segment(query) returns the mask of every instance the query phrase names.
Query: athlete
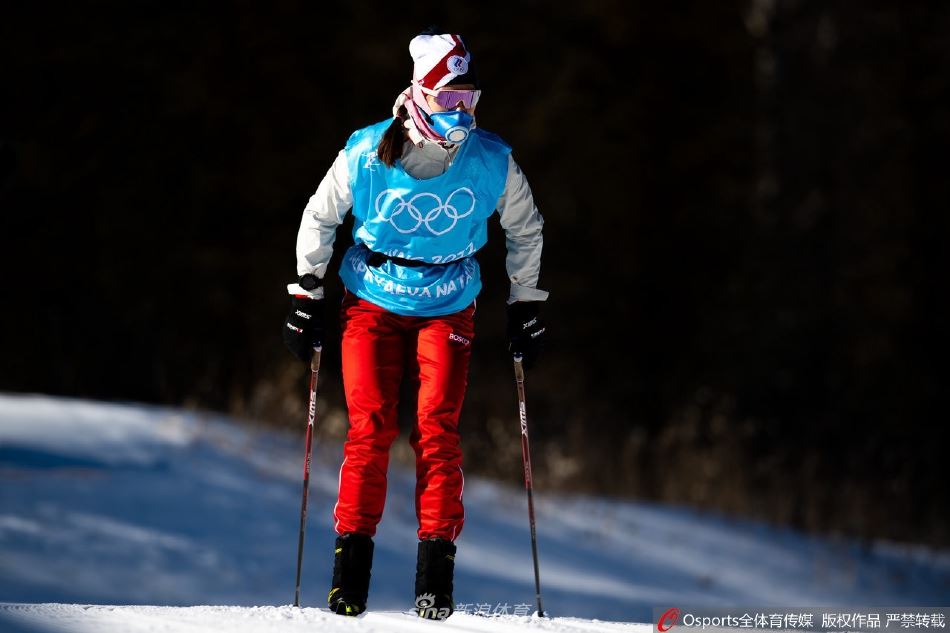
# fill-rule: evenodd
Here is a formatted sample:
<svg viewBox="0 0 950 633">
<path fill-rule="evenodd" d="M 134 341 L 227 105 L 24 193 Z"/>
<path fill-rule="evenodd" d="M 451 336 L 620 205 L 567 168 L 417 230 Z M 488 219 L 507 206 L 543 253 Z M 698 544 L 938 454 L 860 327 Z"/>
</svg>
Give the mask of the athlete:
<svg viewBox="0 0 950 633">
<path fill-rule="evenodd" d="M 309 364 L 313 347 L 322 342 L 325 316 L 323 284 L 336 233 L 347 212 L 352 211 L 354 244 L 344 255 L 339 273 L 346 291 L 340 309 L 343 384 L 350 418 L 334 515 L 337 538 L 328 607 L 337 614 L 357 615 L 366 609 L 376 529 L 383 513 L 390 446 L 398 434 L 397 409 L 400 383 L 405 371 L 417 390 L 417 419 L 409 439 L 416 455 L 417 568 L 415 586 L 417 612 L 422 618 L 443 619 L 452 613 L 455 543 L 464 523 L 462 456 L 458 429 L 474 332 L 475 300 L 481 288 L 479 265 L 473 255 L 486 243 L 488 219 L 497 211 L 507 244 L 506 268 L 512 286 L 507 303 L 509 353 L 522 356 L 524 367 L 531 368 L 540 350 L 545 329 L 538 312 L 549 293 L 537 288 L 542 248 L 542 221 L 526 179 L 502 138 L 475 126 L 475 111 L 481 94 L 470 52 L 460 36 L 430 29 L 410 40 L 409 51 L 414 63 L 411 85 L 395 100 L 392 117 L 353 133 L 304 209 L 296 244 L 297 281 L 288 286 L 292 304 L 283 331 L 284 342 L 297 357 Z"/>
</svg>

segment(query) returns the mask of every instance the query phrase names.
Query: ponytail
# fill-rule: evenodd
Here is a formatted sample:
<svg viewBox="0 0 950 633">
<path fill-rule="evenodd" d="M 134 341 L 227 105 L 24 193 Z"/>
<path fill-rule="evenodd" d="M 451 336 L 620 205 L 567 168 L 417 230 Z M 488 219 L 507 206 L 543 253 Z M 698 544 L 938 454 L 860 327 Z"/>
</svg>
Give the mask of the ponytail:
<svg viewBox="0 0 950 633">
<path fill-rule="evenodd" d="M 402 156 L 405 137 L 403 121 L 408 116 L 408 112 L 405 107 L 400 107 L 397 115 L 384 133 L 377 148 L 377 158 L 389 167 L 393 167 L 395 163 Z"/>
</svg>

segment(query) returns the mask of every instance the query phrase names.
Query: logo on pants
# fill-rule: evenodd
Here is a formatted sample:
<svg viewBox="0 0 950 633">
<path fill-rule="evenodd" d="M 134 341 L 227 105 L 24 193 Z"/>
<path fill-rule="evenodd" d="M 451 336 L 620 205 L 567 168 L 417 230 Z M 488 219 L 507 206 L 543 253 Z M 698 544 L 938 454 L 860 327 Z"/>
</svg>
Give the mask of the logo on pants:
<svg viewBox="0 0 950 633">
<path fill-rule="evenodd" d="M 456 332 L 451 332 L 448 336 L 449 340 L 453 342 L 458 343 L 464 346 L 469 346 L 471 343 L 470 339 L 467 338 L 455 333 Z"/>
</svg>

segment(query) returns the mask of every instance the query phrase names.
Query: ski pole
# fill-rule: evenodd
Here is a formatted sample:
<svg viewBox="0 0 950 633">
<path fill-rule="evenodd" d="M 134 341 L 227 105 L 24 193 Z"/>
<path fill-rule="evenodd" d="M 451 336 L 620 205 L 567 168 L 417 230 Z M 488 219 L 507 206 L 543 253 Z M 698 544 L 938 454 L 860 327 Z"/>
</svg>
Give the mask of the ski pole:
<svg viewBox="0 0 950 633">
<path fill-rule="evenodd" d="M 526 404 L 524 382 L 525 376 L 521 354 L 515 354 L 513 358 L 519 405 L 519 411 L 523 462 L 529 514 L 531 539 L 537 602 L 539 616 L 544 617 L 541 594 L 536 532 L 536 526 L 533 502 L 533 488 L 527 423 Z"/>
<path fill-rule="evenodd" d="M 314 426 L 316 407 L 316 398 L 318 377 L 322 347 L 318 345 L 314 347 L 311 363 L 308 421 L 306 436 L 306 448 L 303 479 L 303 486 L 298 547 L 295 596 L 294 607 L 300 607 L 300 589 L 307 509 Z"/>
</svg>

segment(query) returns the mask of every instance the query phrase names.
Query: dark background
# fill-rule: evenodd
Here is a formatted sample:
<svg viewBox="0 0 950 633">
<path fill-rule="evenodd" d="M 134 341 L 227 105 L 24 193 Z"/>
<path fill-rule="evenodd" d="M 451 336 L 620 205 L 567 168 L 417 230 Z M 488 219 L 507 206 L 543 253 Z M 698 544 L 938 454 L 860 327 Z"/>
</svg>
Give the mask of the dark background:
<svg viewBox="0 0 950 633">
<path fill-rule="evenodd" d="M 527 379 L 537 488 L 596 492 L 681 503 L 856 537 L 950 545 L 945 389 L 946 323 L 947 152 L 950 147 L 950 4 L 943 2 L 720 1 L 712 2 L 471 3 L 155 2 L 16 3 L 5 8 L 0 30 L 3 87 L 0 108 L 0 213 L 3 265 L 0 389 L 197 407 L 300 430 L 305 423 L 306 374 L 281 345 L 280 332 L 288 302 L 284 286 L 294 278 L 294 242 L 302 209 L 352 130 L 388 117 L 392 102 L 411 77 L 408 39 L 433 22 L 463 34 L 473 53 L 484 91 L 478 122 L 511 142 L 547 221 L 541 287 L 552 291 L 544 313 L 551 337 L 542 363 Z M 467 470 L 519 482 L 521 475 L 515 392 L 504 340 L 504 238 L 495 221 L 490 244 L 479 255 L 485 281 L 477 318 L 477 340 L 463 420 Z M 338 328 L 334 319 L 322 376 L 323 438 L 343 435 Z M 336 260 L 349 241 L 349 222 L 339 232 Z M 342 288 L 334 272 L 327 294 L 338 302 Z"/>
</svg>

